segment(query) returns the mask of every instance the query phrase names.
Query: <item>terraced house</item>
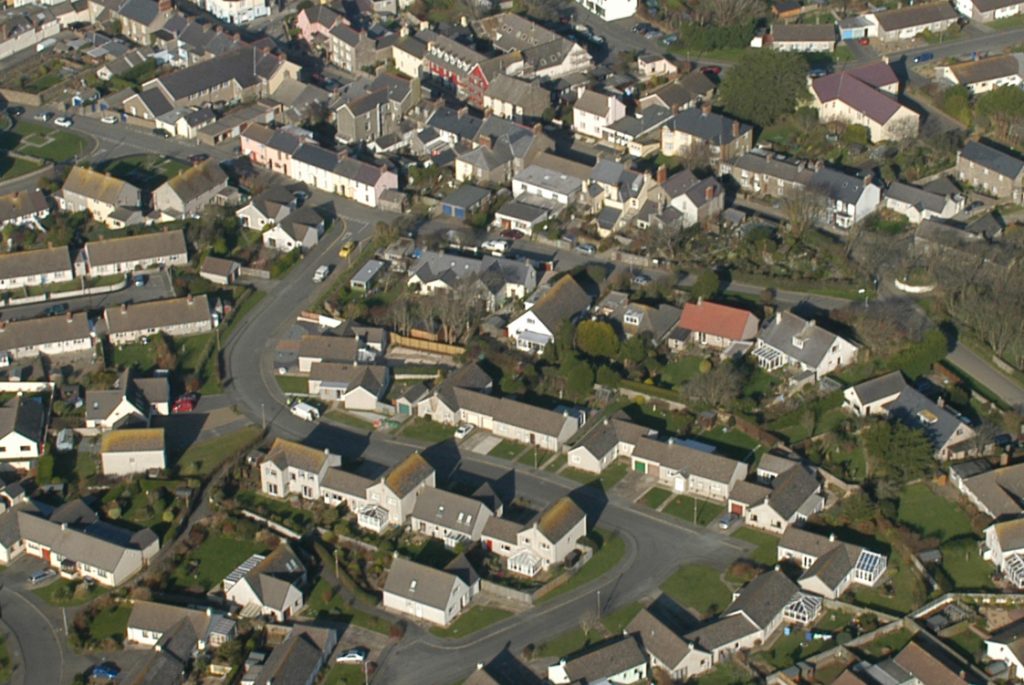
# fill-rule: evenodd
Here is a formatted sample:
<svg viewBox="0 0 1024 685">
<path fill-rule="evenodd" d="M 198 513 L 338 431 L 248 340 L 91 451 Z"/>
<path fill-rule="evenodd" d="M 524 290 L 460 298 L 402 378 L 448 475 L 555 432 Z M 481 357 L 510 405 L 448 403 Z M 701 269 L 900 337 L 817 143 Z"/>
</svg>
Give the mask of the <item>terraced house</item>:
<svg viewBox="0 0 1024 685">
<path fill-rule="evenodd" d="M 74 279 L 72 266 L 67 246 L 59 246 L 4 254 L 0 256 L 0 289 L 4 290 L 57 283 L 68 282 Z"/>
<path fill-rule="evenodd" d="M 195 335 L 212 330 L 211 310 L 206 294 L 195 296 L 191 294 L 183 298 L 128 304 L 123 304 L 119 307 L 105 309 L 103 319 L 106 324 L 108 336 L 112 344 L 123 344 L 136 342 L 145 337 L 161 332 L 172 337 Z"/>
<path fill-rule="evenodd" d="M 15 321 L 0 321 L 0 357 L 9 360 L 36 358 L 41 355 L 56 356 L 91 352 L 93 347 L 93 336 L 87 316 L 84 312 L 70 313 L 63 317 L 48 317 Z"/>
<path fill-rule="evenodd" d="M 76 260 L 75 267 L 77 275 L 88 275 L 94 277 L 126 273 L 154 266 L 164 267 L 188 264 L 188 252 L 183 230 L 150 233 L 114 239 L 91 241 L 86 244 Z"/>
</svg>

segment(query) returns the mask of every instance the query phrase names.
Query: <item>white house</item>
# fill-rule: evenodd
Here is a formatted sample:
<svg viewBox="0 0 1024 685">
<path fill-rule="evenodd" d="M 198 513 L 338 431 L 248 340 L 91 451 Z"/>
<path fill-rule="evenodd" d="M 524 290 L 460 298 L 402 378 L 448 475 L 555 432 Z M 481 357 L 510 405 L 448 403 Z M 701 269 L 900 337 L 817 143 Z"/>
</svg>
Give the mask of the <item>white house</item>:
<svg viewBox="0 0 1024 685">
<path fill-rule="evenodd" d="M 78 354 L 92 352 L 94 338 L 85 312 L 75 313 L 68 312 L 65 317 L 46 317 L 9 321 L 0 321 L 0 358 L 6 357 L 12 360 L 28 358 L 36 358 L 40 355 L 53 356 Z"/>
<path fill-rule="evenodd" d="M 467 544 L 480 539 L 486 522 L 494 513 L 479 500 L 432 487 L 422 489 L 411 512 L 409 524 L 413 532 L 442 540 L 447 547 L 454 548 L 461 544 Z"/>
<path fill-rule="evenodd" d="M 639 439 L 630 457 L 632 470 L 652 476 L 675 492 L 688 494 L 702 498 L 726 503 L 734 486 L 746 478 L 748 468 L 745 463 L 683 445 L 644 437 Z"/>
<path fill-rule="evenodd" d="M 383 590 L 382 606 L 386 609 L 407 615 L 438 626 L 447 626 L 457 618 L 479 591 L 479 578 L 461 555 L 450 566 L 457 565 L 460 572 L 436 569 L 398 556 L 392 562 Z"/>
<path fill-rule="evenodd" d="M 485 550 L 506 559 L 507 568 L 512 572 L 529 577 L 533 577 L 554 565 L 563 562 L 587 533 L 587 518 L 585 512 L 568 497 L 563 497 L 551 504 L 532 521 L 525 526 L 495 517 L 489 519 L 483 530 L 481 539 Z"/>
<path fill-rule="evenodd" d="M 963 85 L 974 95 L 982 94 L 1003 86 L 1019 87 L 1024 81 L 1024 53 L 1017 52 L 1009 54 L 996 56 L 937 67 L 936 72 L 939 77 L 956 85 Z"/>
<path fill-rule="evenodd" d="M 427 487 L 436 487 L 436 474 L 432 466 L 417 452 L 413 452 L 401 462 L 393 467 L 366 490 L 366 504 L 358 513 L 357 521 L 359 526 L 378 533 L 391 525 L 403 525 L 412 512 L 419 494 Z"/>
<path fill-rule="evenodd" d="M 522 200 L 524 195 L 537 197 L 547 201 L 551 201 L 563 207 L 573 204 L 578 201 L 582 194 L 585 181 L 577 176 L 544 167 L 538 164 L 531 164 L 515 175 L 512 180 L 512 193 L 515 198 Z"/>
<path fill-rule="evenodd" d="M 577 100 L 573 108 L 573 130 L 577 133 L 590 138 L 600 140 L 604 138 L 604 129 L 626 116 L 626 105 L 613 95 L 606 94 L 587 89 Z"/>
<path fill-rule="evenodd" d="M 55 247 L 0 254 L 0 289 L 7 290 L 24 287 L 59 283 L 71 281 L 74 277 L 69 252 L 66 246 Z"/>
<path fill-rule="evenodd" d="M 164 428 L 133 428 L 114 430 L 103 434 L 100 445 L 101 462 L 103 474 L 109 476 L 124 476 L 139 473 L 145 473 L 152 469 L 164 469 L 166 464 Z"/>
<path fill-rule="evenodd" d="M 227 599 L 240 607 L 243 615 L 269 616 L 276 622 L 283 622 L 291 618 L 300 611 L 304 603 L 302 587 L 306 580 L 306 568 L 287 542 L 283 542 L 267 555 L 255 554 L 233 570 L 223 581 L 222 585 Z"/>
<path fill-rule="evenodd" d="M 936 192 L 901 182 L 895 181 L 886 189 L 883 204 L 885 208 L 904 216 L 914 225 L 930 219 L 951 219 L 965 208 L 965 196 L 959 193 L 948 193 Z"/>
<path fill-rule="evenodd" d="M 573 469 L 599 474 L 620 457 L 630 457 L 640 437 L 653 435 L 657 431 L 613 417 L 603 421 L 592 429 L 567 452 L 568 463 Z"/>
<path fill-rule="evenodd" d="M 182 621 L 190 623 L 197 638 L 194 648 L 201 650 L 218 647 L 235 635 L 235 622 L 219 612 L 215 612 L 208 608 L 204 610 L 194 609 L 176 605 L 142 600 L 134 600 L 131 605 L 131 612 L 127 621 L 125 638 L 127 643 L 149 647 L 155 646 L 165 634 L 172 630 Z"/>
<path fill-rule="evenodd" d="M 839 599 L 852 584 L 874 587 L 886 571 L 887 561 L 885 556 L 856 545 L 837 541 L 834 535 L 824 536 L 795 527 L 786 530 L 778 544 L 777 556 L 780 562 L 790 561 L 804 571 L 797 582 L 802 589 L 829 599 Z"/>
<path fill-rule="evenodd" d="M 347 409 L 373 412 L 378 411 L 378 402 L 382 399 L 388 388 L 390 375 L 388 367 L 379 365 L 353 365 L 323 362 L 318 362 L 311 365 L 308 383 L 309 394 L 325 401 L 337 403 Z"/>
<path fill-rule="evenodd" d="M 19 468 L 30 468 L 36 459 L 42 455 L 45 448 L 46 436 L 47 410 L 40 398 L 17 397 L 6 406 L 0 408 L 0 462 Z"/>
<path fill-rule="evenodd" d="M 283 498 L 295 494 L 307 500 L 318 500 L 322 498 L 321 486 L 329 469 L 341 467 L 341 456 L 328 451 L 314 448 L 282 438 L 276 438 L 270 449 L 260 464 L 261 489 L 263 493 L 273 497 Z"/>
<path fill-rule="evenodd" d="M 268 0 L 201 0 L 200 5 L 220 20 L 239 26 L 246 24 L 258 18 L 271 15 Z"/>
<path fill-rule="evenodd" d="M 128 367 L 116 380 L 111 390 L 88 390 L 86 397 L 86 407 L 85 422 L 86 427 L 108 430 L 129 425 L 148 425 L 154 415 L 167 415 L 169 411 L 169 398 L 170 388 L 166 377 L 137 378 L 132 367 Z"/>
<path fill-rule="evenodd" d="M 839 336 L 818 326 L 814 320 L 808 321 L 792 313 L 779 311 L 762 329 L 754 348 L 754 356 L 761 368 L 770 371 L 788 367 L 795 367 L 801 371 L 811 373 L 816 380 L 836 370 L 853 363 L 859 352 L 859 347 Z"/>
<path fill-rule="evenodd" d="M 960 14 L 973 20 L 986 23 L 995 20 L 1015 16 L 1024 12 L 1024 3 L 1019 0 L 955 0 L 953 4 Z"/>
<path fill-rule="evenodd" d="M 140 270 L 155 266 L 159 267 L 182 266 L 188 264 L 188 253 L 183 231 L 177 230 L 143 234 L 114 239 L 94 240 L 87 242 L 80 255 L 90 276 L 104 276 Z"/>
<path fill-rule="evenodd" d="M 547 680 L 554 685 L 567 685 L 579 683 L 607 683 L 611 685 L 625 685 L 648 682 L 648 661 L 634 634 L 614 637 L 595 646 L 587 648 L 577 655 L 561 659 L 556 663 L 548 667 Z"/>
<path fill-rule="evenodd" d="M 613 21 L 630 17 L 636 13 L 637 7 L 637 0 L 576 0 L 578 4 L 602 18 L 606 21 Z"/>
<path fill-rule="evenodd" d="M 507 333 L 518 349 L 535 353 L 543 351 L 547 344 L 554 340 L 555 334 L 563 322 L 572 320 L 581 315 L 590 305 L 591 298 L 576 281 L 572 276 L 565 276 L 540 296 L 532 306 L 508 324 Z"/>
<path fill-rule="evenodd" d="M 1020 680 L 1024 672 L 1024 622 L 1018 620 L 998 630 L 985 640 L 986 650 L 986 657 L 992 661 L 1005 663 L 1007 667 L 1007 675 L 1010 680 Z"/>
<path fill-rule="evenodd" d="M 626 627 L 626 633 L 636 635 L 650 660 L 651 666 L 667 672 L 674 681 L 685 681 L 699 676 L 712 668 L 712 655 L 694 643 L 686 639 L 645 607 L 641 610 Z"/>
<path fill-rule="evenodd" d="M 824 508 L 824 498 L 821 494 L 821 486 L 814 471 L 795 461 L 789 461 L 790 466 L 767 484 L 752 483 L 746 481 L 736 484 L 729 495 L 728 507 L 731 514 L 743 517 L 745 525 L 779 534 L 789 529 L 791 525 L 805 521 Z"/>
<path fill-rule="evenodd" d="M 206 294 L 195 296 L 190 294 L 182 298 L 123 304 L 118 307 L 106 308 L 103 315 L 110 342 L 116 345 L 136 342 L 145 337 L 161 333 L 174 337 L 194 335 L 211 331 L 213 326 L 210 305 Z"/>
<path fill-rule="evenodd" d="M 1011 520 L 993 523 L 986 528 L 984 532 L 985 537 L 983 553 L 983 558 L 992 562 L 1009 582 L 1019 589 L 1024 589 L 1024 518 L 1017 518 Z"/>
</svg>

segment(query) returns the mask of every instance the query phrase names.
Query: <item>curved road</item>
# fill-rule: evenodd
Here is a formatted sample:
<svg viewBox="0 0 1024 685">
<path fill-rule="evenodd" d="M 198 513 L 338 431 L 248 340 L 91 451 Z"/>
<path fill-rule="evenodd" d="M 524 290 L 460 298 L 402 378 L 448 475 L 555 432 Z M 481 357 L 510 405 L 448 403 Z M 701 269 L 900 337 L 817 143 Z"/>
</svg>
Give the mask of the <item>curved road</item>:
<svg viewBox="0 0 1024 685">
<path fill-rule="evenodd" d="M 64 646 L 66 642 L 56 631 L 44 613 L 28 599 L 17 592 L 5 587 L 0 593 L 0 605 L 3 623 L 10 629 L 11 636 L 17 643 L 18 657 L 14 674 L 11 681 L 13 685 L 34 685 L 38 683 L 66 683 L 64 669 Z"/>
</svg>

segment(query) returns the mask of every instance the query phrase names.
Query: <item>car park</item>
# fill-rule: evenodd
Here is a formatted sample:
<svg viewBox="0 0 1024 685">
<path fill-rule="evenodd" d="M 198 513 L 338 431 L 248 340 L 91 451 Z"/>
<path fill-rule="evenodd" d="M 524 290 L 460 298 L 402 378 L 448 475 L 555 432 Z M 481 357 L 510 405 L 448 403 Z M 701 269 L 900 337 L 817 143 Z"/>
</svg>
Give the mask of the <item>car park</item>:
<svg viewBox="0 0 1024 685">
<path fill-rule="evenodd" d="M 457 440 L 461 440 L 468 436 L 472 432 L 474 427 L 470 425 L 466 424 L 461 424 L 456 430 L 453 437 Z"/>
<path fill-rule="evenodd" d="M 56 577 L 56 573 L 52 568 L 48 568 L 32 573 L 28 578 L 28 582 L 33 585 L 41 583 L 51 578 Z"/>
<path fill-rule="evenodd" d="M 366 659 L 369 651 L 361 647 L 357 647 L 348 650 L 339 655 L 336 659 L 336 663 L 363 663 Z"/>
<path fill-rule="evenodd" d="M 63 117 L 58 117 L 54 120 L 54 124 L 59 127 L 66 128 L 70 128 L 73 124 L 73 120 L 69 117 L 65 117 L 61 116 Z"/>
</svg>

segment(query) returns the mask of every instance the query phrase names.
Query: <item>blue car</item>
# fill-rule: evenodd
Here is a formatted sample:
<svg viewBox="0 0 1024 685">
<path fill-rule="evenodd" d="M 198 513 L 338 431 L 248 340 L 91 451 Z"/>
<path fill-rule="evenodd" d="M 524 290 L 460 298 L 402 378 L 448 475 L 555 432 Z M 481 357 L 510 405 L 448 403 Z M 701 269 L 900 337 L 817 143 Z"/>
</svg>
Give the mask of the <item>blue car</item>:
<svg viewBox="0 0 1024 685">
<path fill-rule="evenodd" d="M 934 53 L 929 52 L 923 53 L 915 57 L 912 61 L 916 64 L 926 62 L 934 59 Z"/>
<path fill-rule="evenodd" d="M 115 664 L 111 662 L 103 662 L 92 667 L 89 674 L 92 678 L 108 680 L 114 680 L 120 673 L 120 668 Z"/>
</svg>

